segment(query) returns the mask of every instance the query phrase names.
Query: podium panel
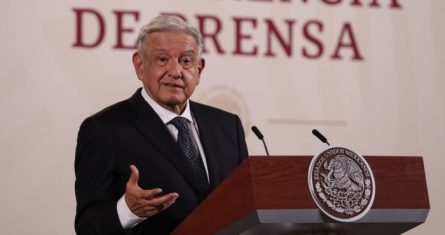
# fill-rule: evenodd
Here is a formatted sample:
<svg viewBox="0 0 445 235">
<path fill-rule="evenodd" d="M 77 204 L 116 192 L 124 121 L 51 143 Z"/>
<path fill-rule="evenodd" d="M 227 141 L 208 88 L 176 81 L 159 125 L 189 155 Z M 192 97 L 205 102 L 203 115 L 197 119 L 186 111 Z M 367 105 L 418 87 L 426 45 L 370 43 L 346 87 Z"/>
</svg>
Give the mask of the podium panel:
<svg viewBox="0 0 445 235">
<path fill-rule="evenodd" d="M 216 189 L 174 230 L 173 234 L 241 234 L 245 235 L 256 234 L 331 234 L 400 234 L 424 222 L 427 217 L 430 208 L 422 157 L 369 156 L 365 157 L 373 172 L 375 180 L 376 190 L 374 203 L 369 213 L 359 220 L 347 223 L 335 221 L 322 213 L 318 208 L 312 198 L 308 186 L 307 173 L 312 156 L 273 156 L 269 157 L 255 156 L 247 159 Z"/>
</svg>

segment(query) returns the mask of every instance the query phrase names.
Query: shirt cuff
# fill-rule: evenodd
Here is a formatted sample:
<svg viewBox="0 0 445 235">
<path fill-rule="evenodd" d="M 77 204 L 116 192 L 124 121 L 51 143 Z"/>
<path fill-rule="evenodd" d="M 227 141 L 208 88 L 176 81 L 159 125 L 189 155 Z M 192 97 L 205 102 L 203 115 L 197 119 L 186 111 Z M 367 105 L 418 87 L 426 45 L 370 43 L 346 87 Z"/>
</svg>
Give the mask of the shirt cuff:
<svg viewBox="0 0 445 235">
<path fill-rule="evenodd" d="M 147 218 L 141 218 L 136 215 L 131 211 L 126 203 L 125 199 L 125 195 L 123 195 L 119 200 L 117 203 L 117 211 L 119 219 L 121 224 L 124 229 L 128 229 L 132 228 L 138 224 L 146 219 Z"/>
</svg>

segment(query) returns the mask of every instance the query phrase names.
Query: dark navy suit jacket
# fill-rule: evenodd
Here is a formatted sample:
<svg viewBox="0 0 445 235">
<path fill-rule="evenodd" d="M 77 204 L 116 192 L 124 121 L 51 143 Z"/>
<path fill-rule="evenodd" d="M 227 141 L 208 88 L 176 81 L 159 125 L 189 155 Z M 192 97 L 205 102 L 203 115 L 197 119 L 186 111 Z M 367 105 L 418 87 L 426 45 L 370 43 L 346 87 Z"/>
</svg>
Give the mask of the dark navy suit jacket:
<svg viewBox="0 0 445 235">
<path fill-rule="evenodd" d="M 101 234 L 105 235 L 118 234 L 168 234 L 207 196 L 201 189 L 196 181 L 183 153 L 160 118 L 142 97 L 139 90 L 130 98 L 113 105 L 88 118 L 83 122 L 79 130 L 75 161 L 75 167 L 76 179 L 75 188 L 77 204 L 75 227 L 77 234 L 84 235 Z M 190 108 L 197 122 L 200 139 L 206 158 L 212 190 L 217 187 L 248 155 L 242 126 L 238 116 L 218 109 L 191 101 Z M 136 165 L 140 173 L 139 184 L 143 189 L 162 188 L 164 193 L 177 192 L 179 197 L 173 205 L 161 213 L 148 219 L 129 230 L 124 231 L 120 224 L 115 205 L 125 192 L 125 187 L 131 173 L 129 167 L 132 164 Z"/>
</svg>

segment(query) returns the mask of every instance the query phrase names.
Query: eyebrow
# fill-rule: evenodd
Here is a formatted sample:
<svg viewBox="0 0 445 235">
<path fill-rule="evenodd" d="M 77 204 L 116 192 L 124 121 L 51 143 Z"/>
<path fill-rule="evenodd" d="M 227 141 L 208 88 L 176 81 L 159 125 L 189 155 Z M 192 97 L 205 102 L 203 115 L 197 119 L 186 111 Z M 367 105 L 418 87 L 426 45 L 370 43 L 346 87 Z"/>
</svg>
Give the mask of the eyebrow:
<svg viewBox="0 0 445 235">
<path fill-rule="evenodd" d="M 188 50 L 183 52 L 185 54 L 195 54 L 196 53 L 195 50 Z"/>
<path fill-rule="evenodd" d="M 181 54 L 196 54 L 196 51 L 194 50 L 187 50 L 185 51 L 179 53 Z M 160 53 L 168 52 L 168 50 L 162 49 L 154 49 L 156 53 L 157 52 L 162 52 Z"/>
</svg>

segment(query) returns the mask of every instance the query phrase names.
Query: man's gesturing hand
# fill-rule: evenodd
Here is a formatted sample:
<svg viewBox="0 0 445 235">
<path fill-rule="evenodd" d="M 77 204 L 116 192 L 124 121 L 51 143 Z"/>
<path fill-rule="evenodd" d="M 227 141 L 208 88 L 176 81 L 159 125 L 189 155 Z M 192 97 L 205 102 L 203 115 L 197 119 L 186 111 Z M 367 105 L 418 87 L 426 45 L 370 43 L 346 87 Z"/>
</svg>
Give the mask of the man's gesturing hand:
<svg viewBox="0 0 445 235">
<path fill-rule="evenodd" d="M 158 188 L 146 190 L 143 189 L 138 185 L 139 173 L 138 169 L 133 165 L 130 166 L 131 171 L 131 175 L 126 185 L 125 201 L 131 211 L 136 215 L 141 218 L 153 216 L 171 206 L 179 196 L 177 193 L 171 193 L 164 195 L 158 196 L 162 191 L 162 189 Z"/>
</svg>

